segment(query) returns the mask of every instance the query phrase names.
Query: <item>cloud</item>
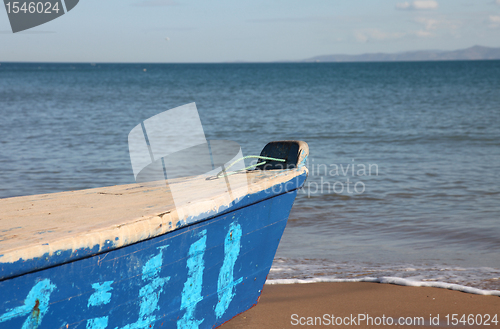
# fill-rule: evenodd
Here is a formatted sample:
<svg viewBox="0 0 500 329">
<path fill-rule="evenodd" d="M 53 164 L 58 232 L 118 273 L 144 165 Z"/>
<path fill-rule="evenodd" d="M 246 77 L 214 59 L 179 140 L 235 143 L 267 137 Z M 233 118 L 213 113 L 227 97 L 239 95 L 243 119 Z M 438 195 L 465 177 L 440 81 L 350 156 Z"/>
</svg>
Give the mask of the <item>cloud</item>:
<svg viewBox="0 0 500 329">
<path fill-rule="evenodd" d="M 354 34 L 355 37 L 358 42 L 367 42 L 369 38 L 368 37 L 366 34 L 362 33 L 363 32 L 356 31 Z"/>
<path fill-rule="evenodd" d="M 138 3 L 133 4 L 136 6 L 149 7 L 168 6 L 174 6 L 180 4 L 174 0 L 143 0 Z"/>
<path fill-rule="evenodd" d="M 435 35 L 432 31 L 436 30 L 438 26 L 440 23 L 438 20 L 430 18 L 420 17 L 418 17 L 414 19 L 414 22 L 419 23 L 417 24 L 423 25 L 423 29 L 418 30 L 412 33 L 414 35 L 418 37 L 431 37 Z"/>
<path fill-rule="evenodd" d="M 406 2 L 402 3 L 400 3 L 396 4 L 396 8 L 399 9 L 403 10 L 404 9 L 410 9 L 411 6 L 410 3 Z"/>
<path fill-rule="evenodd" d="M 420 24 L 424 25 L 425 30 L 429 31 L 430 30 L 435 30 L 440 22 L 438 20 L 429 18 L 419 17 L 417 18 L 415 18 L 414 21 Z"/>
<path fill-rule="evenodd" d="M 490 15 L 489 17 L 490 25 L 488 25 L 492 28 L 495 28 L 500 27 L 500 16 L 498 16 Z"/>
<path fill-rule="evenodd" d="M 500 0 L 496 0 L 496 3 L 500 5 Z"/>
<path fill-rule="evenodd" d="M 429 37 L 433 36 L 433 33 L 429 32 L 431 31 L 421 30 L 417 30 L 419 31 L 415 31 L 414 34 L 415 35 L 418 37 Z"/>
<path fill-rule="evenodd" d="M 445 17 L 435 18 L 421 17 L 417 17 L 412 20 L 420 25 L 421 25 L 421 29 L 417 31 L 410 33 L 418 37 L 429 37 L 434 36 L 438 34 L 448 33 L 452 35 L 456 35 L 456 33 L 462 25 L 463 25 L 461 21 L 455 20 L 451 20 Z"/>
<path fill-rule="evenodd" d="M 354 35 L 357 41 L 362 42 L 367 42 L 371 40 L 375 40 L 379 41 L 391 39 L 397 39 L 405 36 L 405 33 L 400 33 L 396 32 L 390 33 L 382 31 L 378 29 L 364 29 L 362 30 L 358 30 L 354 32 Z"/>
<path fill-rule="evenodd" d="M 396 4 L 396 8 L 400 10 L 424 10 L 435 9 L 439 6 L 438 5 L 437 1 L 433 0 L 414 0 L 416 1 L 409 2 L 405 2 Z"/>
</svg>

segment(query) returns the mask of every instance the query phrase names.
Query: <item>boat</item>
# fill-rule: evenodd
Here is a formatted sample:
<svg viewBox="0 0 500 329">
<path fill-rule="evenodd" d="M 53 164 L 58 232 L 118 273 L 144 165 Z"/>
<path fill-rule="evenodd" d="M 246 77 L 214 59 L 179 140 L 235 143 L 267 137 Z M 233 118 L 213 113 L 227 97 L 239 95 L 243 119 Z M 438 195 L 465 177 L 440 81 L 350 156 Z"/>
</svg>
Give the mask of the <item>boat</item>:
<svg viewBox="0 0 500 329">
<path fill-rule="evenodd" d="M 181 177 L 170 180 L 167 187 L 163 181 L 156 181 L 49 194 L 0 199 L 0 328 L 83 328 L 87 329 L 200 328 L 218 327 L 256 304 L 270 269 L 298 189 L 304 184 L 308 172 L 305 166 L 308 153 L 307 143 L 300 141 L 277 141 L 266 144 L 259 157 L 262 161 L 252 170 L 224 171 L 209 177 Z M 233 183 L 223 193 L 217 188 L 209 188 L 231 179 Z M 165 192 L 166 188 L 177 191 L 176 201 Z M 204 183 L 203 190 L 194 188 Z M 189 197 L 183 201 L 182 194 Z"/>
</svg>

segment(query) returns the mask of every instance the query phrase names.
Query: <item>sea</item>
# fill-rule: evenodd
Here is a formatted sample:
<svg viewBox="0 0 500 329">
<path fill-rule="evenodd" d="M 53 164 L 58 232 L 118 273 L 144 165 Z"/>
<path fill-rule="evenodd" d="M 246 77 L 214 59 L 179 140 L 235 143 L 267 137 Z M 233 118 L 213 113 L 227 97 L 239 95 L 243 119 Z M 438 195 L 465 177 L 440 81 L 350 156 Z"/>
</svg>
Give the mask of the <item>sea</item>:
<svg viewBox="0 0 500 329">
<path fill-rule="evenodd" d="M 93 188 L 135 182 L 127 146 L 128 132 L 144 120 L 169 109 L 195 101 L 207 140 L 230 140 L 239 143 L 244 155 L 258 155 L 267 141 L 292 139 L 306 141 L 311 149 L 308 160 L 309 176 L 303 189 L 299 191 L 267 282 L 282 283 L 327 281 L 365 281 L 434 286 L 486 294 L 500 294 L 500 61 L 441 61 L 437 62 L 158 64 L 48 63 L 0 63 L 0 198 Z"/>
</svg>

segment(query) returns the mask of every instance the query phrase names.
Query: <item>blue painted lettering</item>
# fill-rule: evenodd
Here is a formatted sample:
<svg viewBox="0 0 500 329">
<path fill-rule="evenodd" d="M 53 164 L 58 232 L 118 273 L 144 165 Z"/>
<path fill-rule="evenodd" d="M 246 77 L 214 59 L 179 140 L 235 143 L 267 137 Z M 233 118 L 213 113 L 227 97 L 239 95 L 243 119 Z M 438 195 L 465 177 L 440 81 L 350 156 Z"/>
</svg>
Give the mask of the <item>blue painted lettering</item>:
<svg viewBox="0 0 500 329">
<path fill-rule="evenodd" d="M 51 293 L 57 287 L 48 279 L 44 279 L 34 285 L 26 297 L 24 305 L 19 306 L 0 316 L 0 323 L 10 320 L 14 318 L 28 315 L 28 316 L 21 329 L 30 329 L 38 327 L 42 321 L 43 317 L 47 311 Z"/>
<path fill-rule="evenodd" d="M 201 294 L 202 290 L 204 266 L 204 261 L 203 259 L 206 247 L 206 230 L 203 230 L 200 234 L 201 238 L 192 244 L 189 250 L 187 262 L 188 274 L 187 280 L 184 285 L 181 298 L 181 310 L 185 309 L 186 311 L 184 315 L 177 323 L 177 328 L 182 329 L 196 329 L 205 319 L 198 320 L 194 318 L 194 314 L 197 304 L 203 299 Z"/>
<path fill-rule="evenodd" d="M 164 246 L 159 248 L 160 249 L 160 253 L 149 260 L 142 268 L 142 280 L 148 283 L 140 289 L 139 296 L 141 299 L 138 320 L 134 323 L 125 326 L 123 329 L 133 329 L 152 328 L 156 320 L 156 316 L 152 314 L 157 310 L 160 310 L 158 304 L 160 295 L 163 291 L 164 284 L 169 281 L 170 277 L 161 278 L 159 275 L 160 273 L 163 260 L 163 250 L 169 246 Z"/>
<path fill-rule="evenodd" d="M 224 314 L 235 295 L 234 286 L 242 282 L 242 277 L 235 281 L 233 275 L 235 263 L 240 251 L 240 244 L 242 233 L 241 225 L 235 222 L 233 222 L 230 226 L 224 242 L 224 255 L 225 253 L 223 264 L 220 271 L 218 281 L 218 297 L 219 301 L 215 308 L 215 312 L 218 319 Z"/>
<path fill-rule="evenodd" d="M 89 298 L 88 303 L 88 307 L 93 306 L 98 306 L 102 305 L 107 304 L 110 302 L 111 296 L 111 292 L 108 292 L 113 289 L 110 285 L 115 281 L 105 281 L 107 282 L 100 283 L 96 283 L 92 284 L 92 288 L 96 290 L 95 291 Z"/>
<path fill-rule="evenodd" d="M 101 283 L 95 283 L 91 286 L 96 290 L 89 298 L 87 306 L 99 306 L 104 305 L 109 303 L 111 299 L 111 292 L 108 292 L 113 289 L 110 285 L 115 281 L 108 281 Z M 103 329 L 107 327 L 108 321 L 108 317 L 107 316 L 103 317 L 96 318 L 88 319 L 86 327 L 88 329 Z"/>
<path fill-rule="evenodd" d="M 87 322 L 86 329 L 104 329 L 107 327 L 108 323 L 108 317 L 106 316 L 104 317 L 95 318 L 87 320 Z"/>
</svg>

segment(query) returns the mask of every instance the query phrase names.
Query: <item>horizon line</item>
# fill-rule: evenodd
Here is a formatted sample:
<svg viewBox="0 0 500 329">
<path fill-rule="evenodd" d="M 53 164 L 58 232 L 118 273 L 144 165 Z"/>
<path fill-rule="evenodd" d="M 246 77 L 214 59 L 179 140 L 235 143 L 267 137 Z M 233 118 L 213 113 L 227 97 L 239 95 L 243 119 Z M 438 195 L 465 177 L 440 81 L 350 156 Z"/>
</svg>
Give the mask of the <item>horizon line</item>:
<svg viewBox="0 0 500 329">
<path fill-rule="evenodd" d="M 426 59 L 424 60 L 389 60 L 355 61 L 321 61 L 301 60 L 293 61 L 295 60 L 272 61 L 239 61 L 217 62 L 113 62 L 87 61 L 83 62 L 63 61 L 0 61 L 0 66 L 3 64 L 85 64 L 89 65 L 96 64 L 94 65 L 103 64 L 142 64 L 146 65 L 151 64 L 179 64 L 183 65 L 190 64 L 200 64 L 198 65 L 207 64 L 323 64 L 354 63 L 386 63 L 419 62 L 465 62 L 472 61 L 476 62 L 481 61 L 500 61 L 500 59 Z M 359 55 L 351 55 L 355 57 Z"/>
</svg>

